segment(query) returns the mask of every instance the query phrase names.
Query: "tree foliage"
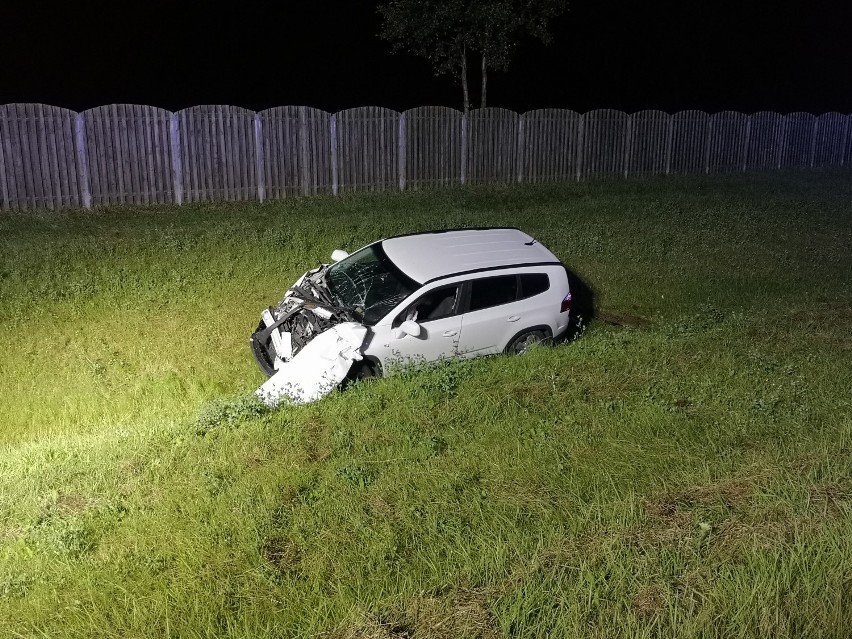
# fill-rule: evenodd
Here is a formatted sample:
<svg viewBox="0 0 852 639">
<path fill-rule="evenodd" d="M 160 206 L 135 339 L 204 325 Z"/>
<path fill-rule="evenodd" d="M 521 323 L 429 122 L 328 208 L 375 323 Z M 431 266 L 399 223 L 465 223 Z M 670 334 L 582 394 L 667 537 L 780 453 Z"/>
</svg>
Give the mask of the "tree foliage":
<svg viewBox="0 0 852 639">
<path fill-rule="evenodd" d="M 405 50 L 430 61 L 436 74 L 450 74 L 460 79 L 464 93 L 465 111 L 469 108 L 467 84 L 467 57 L 470 52 L 477 52 L 482 58 L 482 101 L 484 107 L 487 69 L 507 70 L 520 39 L 526 36 L 533 36 L 546 43 L 550 41 L 549 22 L 567 8 L 567 0 L 393 0 L 377 8 L 384 20 L 380 36 L 391 43 L 393 51 Z"/>
</svg>

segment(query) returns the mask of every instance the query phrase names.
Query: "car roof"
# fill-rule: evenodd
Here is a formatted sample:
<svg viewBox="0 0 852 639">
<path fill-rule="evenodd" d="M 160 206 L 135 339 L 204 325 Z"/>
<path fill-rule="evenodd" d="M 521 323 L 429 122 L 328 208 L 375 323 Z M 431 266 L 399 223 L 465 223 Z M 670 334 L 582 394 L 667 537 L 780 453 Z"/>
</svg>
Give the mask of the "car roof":
<svg viewBox="0 0 852 639">
<path fill-rule="evenodd" d="M 436 279 L 466 272 L 532 264 L 559 263 L 558 259 L 545 247 L 517 228 L 477 228 L 429 232 L 406 235 L 386 239 L 381 242 L 382 248 L 389 259 L 404 273 L 421 284 Z"/>
</svg>

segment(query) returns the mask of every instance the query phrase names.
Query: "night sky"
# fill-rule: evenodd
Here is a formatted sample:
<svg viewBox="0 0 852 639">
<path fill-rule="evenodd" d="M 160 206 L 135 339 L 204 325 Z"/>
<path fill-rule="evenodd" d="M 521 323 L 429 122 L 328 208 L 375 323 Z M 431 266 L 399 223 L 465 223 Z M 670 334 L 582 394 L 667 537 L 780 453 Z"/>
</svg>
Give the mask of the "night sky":
<svg viewBox="0 0 852 639">
<path fill-rule="evenodd" d="M 221 9 L 214 3 L 187 5 L 154 2 L 68 3 L 4 2 L 0 12 L 3 36 L 0 60 L 0 102 L 41 102 L 78 110 L 111 103 L 141 103 L 174 110 L 198 104 L 232 104 L 257 110 L 279 105 L 307 105 L 335 111 L 354 106 L 377 105 L 398 109 L 437 104 L 461 108 L 461 90 L 452 78 L 434 76 L 427 62 L 407 54 L 390 54 L 388 44 L 376 37 L 381 24 L 373 2 L 278 1 L 270 4 L 242 2 Z M 572 108 L 578 111 L 609 107 L 630 112 L 646 108 L 758 111 L 852 112 L 852 24 L 843 0 L 782 2 L 573 0 L 569 12 L 553 23 L 554 43 L 547 47 L 531 39 L 522 43 L 508 73 L 489 74 L 489 104 L 521 111 L 544 107 Z M 470 81 L 474 107 L 478 105 L 478 60 L 471 60 Z"/>
</svg>

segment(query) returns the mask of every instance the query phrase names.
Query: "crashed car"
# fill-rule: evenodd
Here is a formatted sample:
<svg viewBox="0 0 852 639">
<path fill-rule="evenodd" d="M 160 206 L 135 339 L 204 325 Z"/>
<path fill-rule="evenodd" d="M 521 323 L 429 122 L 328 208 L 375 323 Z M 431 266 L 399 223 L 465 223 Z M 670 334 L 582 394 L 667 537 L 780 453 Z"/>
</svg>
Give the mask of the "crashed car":
<svg viewBox="0 0 852 639">
<path fill-rule="evenodd" d="M 260 323 L 250 339 L 251 350 L 262 371 L 271 378 L 257 392 L 271 406 L 284 399 L 297 403 L 316 400 L 345 380 L 382 375 L 405 362 L 427 362 L 455 356 L 470 357 L 496 353 L 521 353 L 534 343 L 558 337 L 568 329 L 571 300 L 567 271 L 557 257 L 533 238 L 516 228 L 482 228 L 417 233 L 376 241 L 350 255 L 341 250 L 333 251 L 332 262 L 305 273 L 285 294 L 280 303 L 263 311 Z"/>
</svg>

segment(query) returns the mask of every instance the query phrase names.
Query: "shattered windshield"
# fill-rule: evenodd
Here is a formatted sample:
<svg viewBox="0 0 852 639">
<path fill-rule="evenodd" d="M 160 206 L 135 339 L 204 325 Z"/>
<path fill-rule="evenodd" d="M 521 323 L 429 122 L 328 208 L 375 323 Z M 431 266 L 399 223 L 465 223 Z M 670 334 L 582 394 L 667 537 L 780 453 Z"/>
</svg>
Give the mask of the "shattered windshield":
<svg viewBox="0 0 852 639">
<path fill-rule="evenodd" d="M 418 284 L 401 272 L 387 257 L 378 243 L 364 248 L 329 267 L 326 276 L 326 282 L 331 292 L 343 306 L 354 310 L 363 316 L 363 324 L 373 325 L 418 288 Z"/>
</svg>

